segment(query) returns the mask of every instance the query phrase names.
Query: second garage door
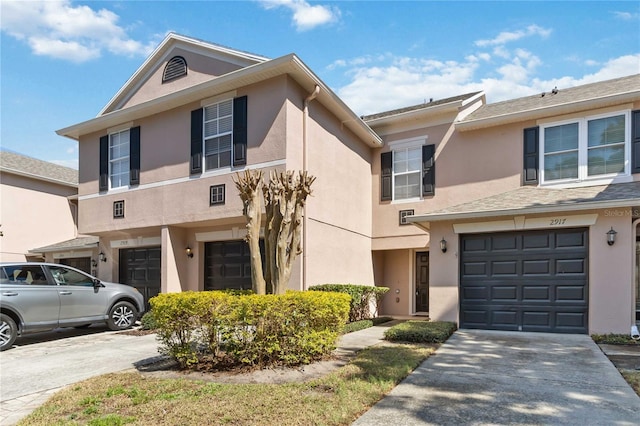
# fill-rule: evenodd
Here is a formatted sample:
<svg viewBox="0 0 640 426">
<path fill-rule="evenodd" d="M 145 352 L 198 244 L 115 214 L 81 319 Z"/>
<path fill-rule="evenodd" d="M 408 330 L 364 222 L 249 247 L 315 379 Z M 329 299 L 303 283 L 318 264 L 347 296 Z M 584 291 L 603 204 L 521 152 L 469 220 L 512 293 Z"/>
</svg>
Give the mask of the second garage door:
<svg viewBox="0 0 640 426">
<path fill-rule="evenodd" d="M 460 327 L 466 328 L 567 333 L 588 333 L 588 228 L 574 229 L 565 229 L 484 234 L 462 235 L 460 243 Z"/>
</svg>

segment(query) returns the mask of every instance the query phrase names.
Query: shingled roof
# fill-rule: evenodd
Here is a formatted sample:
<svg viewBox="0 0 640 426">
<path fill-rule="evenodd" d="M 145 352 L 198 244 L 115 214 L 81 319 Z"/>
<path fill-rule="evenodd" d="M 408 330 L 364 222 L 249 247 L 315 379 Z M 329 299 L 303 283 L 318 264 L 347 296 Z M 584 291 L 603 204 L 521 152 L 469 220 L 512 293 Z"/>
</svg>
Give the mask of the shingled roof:
<svg viewBox="0 0 640 426">
<path fill-rule="evenodd" d="M 94 236 L 79 236 L 79 237 L 69 240 L 38 248 L 32 249 L 28 252 L 34 253 L 38 253 L 55 252 L 68 250 L 91 249 L 96 247 L 99 241 L 99 238 Z"/>
<path fill-rule="evenodd" d="M 477 95 L 482 92 L 475 92 L 471 93 L 465 94 L 438 100 L 432 100 L 420 104 L 402 108 L 387 111 L 369 115 L 361 116 L 361 119 L 365 122 L 387 117 L 399 115 L 423 109 L 427 109 L 433 107 L 455 102 L 467 100 Z"/>
<path fill-rule="evenodd" d="M 456 128 L 463 130 L 484 127 L 488 124 L 497 125 L 519 120 L 523 118 L 532 119 L 541 118 L 548 115 L 606 106 L 640 98 L 640 73 L 624 77 L 568 88 L 556 88 L 550 87 L 548 91 L 535 95 L 484 105 L 456 124 Z"/>
<path fill-rule="evenodd" d="M 77 187 L 78 183 L 78 170 L 48 162 L 12 152 L 4 150 L 0 152 L 0 171 L 4 173 L 10 173 L 61 184 L 63 185 Z"/>
<path fill-rule="evenodd" d="M 627 183 L 562 189 L 526 186 L 504 193 L 424 214 L 419 214 L 407 219 L 411 222 L 425 222 L 460 219 L 505 216 L 517 214 L 527 214 L 585 210 L 603 208 L 630 207 L 640 206 L 640 182 Z"/>
</svg>

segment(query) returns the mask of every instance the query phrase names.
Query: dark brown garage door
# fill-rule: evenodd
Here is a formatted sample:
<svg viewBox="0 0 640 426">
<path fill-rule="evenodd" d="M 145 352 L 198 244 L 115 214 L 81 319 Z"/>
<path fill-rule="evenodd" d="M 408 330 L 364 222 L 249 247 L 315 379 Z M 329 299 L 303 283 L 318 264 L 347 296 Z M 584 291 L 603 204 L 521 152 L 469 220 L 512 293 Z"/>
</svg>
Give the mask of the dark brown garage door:
<svg viewBox="0 0 640 426">
<path fill-rule="evenodd" d="M 121 249 L 119 252 L 119 277 L 121 283 L 130 285 L 138 289 L 143 295 L 148 310 L 149 306 L 148 303 L 149 299 L 159 294 L 161 289 L 161 247 L 149 247 L 147 248 L 141 248 Z"/>
<path fill-rule="evenodd" d="M 564 333 L 588 333 L 588 327 L 588 229 L 566 229 L 466 235 L 461 235 L 460 320 L 460 327 L 467 328 Z"/>
<path fill-rule="evenodd" d="M 248 244 L 243 240 L 227 241 L 211 242 L 205 243 L 205 277 L 204 290 L 210 290 L 235 289 L 252 289 L 250 255 Z M 261 252 L 264 253 L 264 244 L 262 239 L 260 243 Z"/>
</svg>

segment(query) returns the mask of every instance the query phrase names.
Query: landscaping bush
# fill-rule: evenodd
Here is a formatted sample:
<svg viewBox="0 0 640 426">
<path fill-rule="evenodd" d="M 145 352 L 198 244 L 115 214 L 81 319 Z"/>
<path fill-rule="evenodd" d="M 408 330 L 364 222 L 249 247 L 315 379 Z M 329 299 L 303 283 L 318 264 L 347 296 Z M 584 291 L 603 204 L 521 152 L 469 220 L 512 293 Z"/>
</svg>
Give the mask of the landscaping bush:
<svg viewBox="0 0 640 426">
<path fill-rule="evenodd" d="M 383 295 L 389 291 L 389 288 L 347 284 L 322 284 L 310 288 L 310 290 L 317 291 L 323 291 L 345 293 L 351 297 L 349 316 L 349 322 L 359 321 L 365 319 L 371 319 L 377 315 L 377 306 Z M 372 304 L 375 310 L 372 313 Z"/>
<path fill-rule="evenodd" d="M 595 343 L 600 344 L 623 345 L 640 345 L 640 341 L 632 339 L 630 335 L 626 334 L 594 334 L 590 336 Z"/>
<path fill-rule="evenodd" d="M 380 317 L 377 317 L 372 319 L 373 324 L 374 326 L 377 325 L 387 322 L 392 321 L 393 319 L 392 317 L 384 316 Z"/>
<path fill-rule="evenodd" d="M 442 343 L 448 339 L 457 328 L 456 324 L 452 322 L 409 321 L 405 321 L 392 327 L 385 331 L 384 338 L 390 341 L 396 341 L 420 343 Z"/>
<path fill-rule="evenodd" d="M 377 325 L 387 322 L 392 320 L 394 318 L 388 317 L 378 317 L 370 319 L 363 320 L 347 323 L 343 328 L 342 333 L 345 334 L 361 330 Z"/>
<path fill-rule="evenodd" d="M 236 363 L 261 366 L 305 364 L 323 357 L 334 349 L 336 340 L 347 318 L 349 310 L 349 296 L 340 293 L 288 292 L 284 295 L 238 295 L 218 291 L 163 293 L 150 300 L 158 328 L 158 337 L 162 344 L 161 350 L 176 360 L 184 369 L 197 364 L 204 359 L 214 359 L 222 352 Z"/>
<path fill-rule="evenodd" d="M 143 315 L 140 320 L 142 330 L 155 330 L 157 327 L 156 321 L 152 311 L 150 310 L 146 312 Z"/>
</svg>

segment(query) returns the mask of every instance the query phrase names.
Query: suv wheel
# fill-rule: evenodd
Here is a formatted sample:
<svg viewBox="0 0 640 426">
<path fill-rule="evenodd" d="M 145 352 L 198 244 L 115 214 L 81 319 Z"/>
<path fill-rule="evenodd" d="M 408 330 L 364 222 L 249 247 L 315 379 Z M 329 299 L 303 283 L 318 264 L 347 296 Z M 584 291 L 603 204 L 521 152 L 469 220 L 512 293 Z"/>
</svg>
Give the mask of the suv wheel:
<svg viewBox="0 0 640 426">
<path fill-rule="evenodd" d="M 18 330 L 17 326 L 14 320 L 9 316 L 5 314 L 0 314 L 0 352 L 11 347 L 17 338 Z"/>
<path fill-rule="evenodd" d="M 109 312 L 107 323 L 108 327 L 112 330 L 123 330 L 132 326 L 136 320 L 138 315 L 137 309 L 130 302 L 120 301 L 113 305 L 113 306 Z"/>
</svg>

